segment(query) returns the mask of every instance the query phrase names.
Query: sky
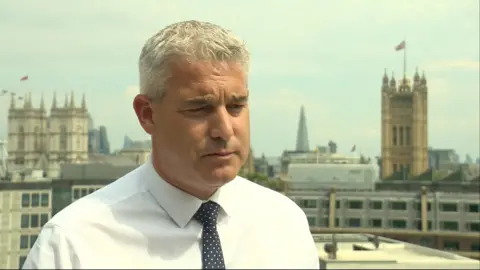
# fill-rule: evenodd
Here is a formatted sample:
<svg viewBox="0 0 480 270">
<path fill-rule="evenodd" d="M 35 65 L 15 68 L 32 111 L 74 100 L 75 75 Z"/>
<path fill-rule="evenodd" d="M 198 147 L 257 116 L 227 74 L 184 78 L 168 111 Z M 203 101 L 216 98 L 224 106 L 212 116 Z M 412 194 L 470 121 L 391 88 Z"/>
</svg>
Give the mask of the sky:
<svg viewBox="0 0 480 270">
<path fill-rule="evenodd" d="M 28 1 L 0 0 L 0 88 L 19 93 L 31 92 L 37 106 L 43 93 L 48 107 L 55 90 L 62 103 L 64 95 L 73 91 L 78 105 L 82 94 L 86 95 L 88 109 L 96 126 L 106 125 L 112 149 L 121 148 L 125 134 L 136 141 L 149 138 L 138 123 L 131 103 L 138 90 L 138 58 L 144 42 L 163 27 L 175 22 L 192 19 L 212 22 L 231 30 L 245 40 L 251 53 L 251 72 L 249 77 L 252 145 L 255 155 L 279 156 L 284 149 L 294 149 L 301 104 L 305 106 L 310 146 L 326 145 L 329 140 L 336 141 L 341 153 L 348 153 L 354 144 L 358 151 L 371 157 L 380 154 L 380 93 L 382 77 L 385 69 L 398 77 L 403 71 L 403 52 L 395 52 L 394 47 L 406 38 L 407 73 L 412 76 L 417 67 L 426 74 L 429 90 L 429 145 L 435 148 L 455 149 L 462 159 L 467 153 L 474 157 L 479 156 L 479 113 L 479 0 L 416 0 L 388 1 L 380 0 L 358 1 L 349 0 L 327 1 L 316 0 L 236 1 L 205 0 L 201 1 L 105 0 L 64 1 L 60 0 Z M 0 139 L 6 139 L 9 97 L 0 97 Z M 29 81 L 18 81 L 24 75 L 29 75 Z"/>
</svg>

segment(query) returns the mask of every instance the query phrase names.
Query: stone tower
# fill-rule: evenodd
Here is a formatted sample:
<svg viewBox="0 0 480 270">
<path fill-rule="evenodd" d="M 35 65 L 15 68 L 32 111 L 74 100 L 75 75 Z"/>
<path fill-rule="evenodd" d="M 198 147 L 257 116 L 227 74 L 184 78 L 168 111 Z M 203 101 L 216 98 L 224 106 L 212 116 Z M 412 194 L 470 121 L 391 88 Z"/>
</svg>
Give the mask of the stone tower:
<svg viewBox="0 0 480 270">
<path fill-rule="evenodd" d="M 9 155 L 8 160 L 8 164 L 14 164 L 19 165 L 25 168 L 33 168 L 38 167 L 42 168 L 46 165 L 42 162 L 47 150 L 47 138 L 48 134 L 47 119 L 47 113 L 44 106 L 43 95 L 39 107 L 35 107 L 32 102 L 31 93 L 27 93 L 23 99 L 23 106 L 17 106 L 14 95 L 12 95 L 8 118 L 8 151 Z"/>
<path fill-rule="evenodd" d="M 427 127 L 428 123 L 428 94 L 427 83 L 424 73 L 421 78 L 417 69 L 413 79 L 413 83 L 405 76 L 397 82 L 393 76 L 389 79 L 385 71 L 382 82 L 382 118 L 381 122 L 382 130 L 381 150 L 382 154 L 382 178 L 384 179 L 395 173 L 399 173 L 406 177 L 416 176 L 428 170 L 428 131 Z"/>
<path fill-rule="evenodd" d="M 307 127 L 304 106 L 302 105 L 301 107 L 299 120 L 297 133 L 296 144 L 296 149 L 294 150 L 301 152 L 306 152 L 310 151 L 309 144 Z"/>
<path fill-rule="evenodd" d="M 50 142 L 51 140 L 50 154 L 52 158 L 60 163 L 82 163 L 88 160 L 88 112 L 86 108 L 85 96 L 83 96 L 81 105 L 76 108 L 75 101 L 75 96 L 72 91 L 70 98 L 68 98 L 68 94 L 65 95 L 64 106 L 58 108 L 56 98 L 54 94 L 50 116 Z"/>
<path fill-rule="evenodd" d="M 64 106 L 58 106 L 56 97 L 54 93 L 52 104 L 50 111 L 50 115 L 47 114 L 42 96 L 39 107 L 35 108 L 32 103 L 31 94 L 25 95 L 23 106 L 17 108 L 13 95 L 9 111 L 8 122 L 9 133 L 8 134 L 8 164 L 13 167 L 17 166 L 30 169 L 40 169 L 48 172 L 49 176 L 55 177 L 56 172 L 58 172 L 59 165 L 63 163 L 82 163 L 88 161 L 88 113 L 84 96 L 80 106 L 76 108 L 73 91 L 69 99 L 66 94 Z"/>
</svg>

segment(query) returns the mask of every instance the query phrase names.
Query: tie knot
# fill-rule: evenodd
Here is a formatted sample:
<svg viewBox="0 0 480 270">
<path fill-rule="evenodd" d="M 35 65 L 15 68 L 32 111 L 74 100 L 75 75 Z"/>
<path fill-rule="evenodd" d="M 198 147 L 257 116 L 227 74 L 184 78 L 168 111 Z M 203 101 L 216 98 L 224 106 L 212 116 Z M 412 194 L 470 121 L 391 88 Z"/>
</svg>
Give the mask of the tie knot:
<svg viewBox="0 0 480 270">
<path fill-rule="evenodd" d="M 208 202 L 202 204 L 201 206 L 195 214 L 194 217 L 195 219 L 205 226 L 215 226 L 216 224 L 220 206 L 216 203 L 212 201 L 208 201 Z"/>
</svg>

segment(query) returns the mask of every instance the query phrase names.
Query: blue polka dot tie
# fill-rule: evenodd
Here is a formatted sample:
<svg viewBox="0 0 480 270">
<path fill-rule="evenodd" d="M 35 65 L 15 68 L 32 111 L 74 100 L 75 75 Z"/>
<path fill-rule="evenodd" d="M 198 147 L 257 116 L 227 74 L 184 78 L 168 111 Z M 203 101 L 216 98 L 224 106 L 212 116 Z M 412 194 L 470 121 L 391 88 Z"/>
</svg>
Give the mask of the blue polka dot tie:
<svg viewBox="0 0 480 270">
<path fill-rule="evenodd" d="M 216 202 L 208 201 L 210 202 L 203 203 L 199 209 L 193 217 L 203 225 L 202 238 L 202 263 L 203 269 L 226 269 L 225 266 L 220 240 L 217 230 L 217 219 L 219 211 L 219 206 Z"/>
</svg>

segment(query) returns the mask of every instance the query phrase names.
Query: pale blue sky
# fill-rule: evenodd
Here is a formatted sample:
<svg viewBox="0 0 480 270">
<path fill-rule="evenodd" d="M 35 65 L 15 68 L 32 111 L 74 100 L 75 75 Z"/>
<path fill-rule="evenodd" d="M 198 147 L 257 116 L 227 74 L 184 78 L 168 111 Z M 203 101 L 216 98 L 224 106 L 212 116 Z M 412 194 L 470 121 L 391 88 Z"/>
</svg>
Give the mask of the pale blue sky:
<svg viewBox="0 0 480 270">
<path fill-rule="evenodd" d="M 417 66 L 426 72 L 429 88 L 429 134 L 430 145 L 437 148 L 455 148 L 464 158 L 465 152 L 478 157 L 479 150 L 479 0 L 452 1 L 448 0 L 402 1 L 369 0 L 361 1 L 282 0 L 270 1 L 188 1 L 184 0 L 168 1 L 95 1 L 91 0 L 73 1 L 52 0 L 36 1 L 17 1 L 1 0 L 0 7 L 0 87 L 20 92 L 31 91 L 37 104 L 43 91 L 49 105 L 54 89 L 63 100 L 64 93 L 75 89 L 78 103 L 84 91 L 87 96 L 87 105 L 97 125 L 106 125 L 112 148 L 120 148 L 125 133 L 134 139 L 147 138 L 135 119 L 131 101 L 138 84 L 137 59 L 144 41 L 161 28 L 175 21 L 193 19 L 210 21 L 230 29 L 246 40 L 252 54 L 251 87 L 252 141 L 255 154 L 279 155 L 283 149 L 294 149 L 299 110 L 301 105 L 305 105 L 311 146 L 325 144 L 331 139 L 338 143 L 340 152 L 348 152 L 354 143 L 358 150 L 370 155 L 380 154 L 380 88 L 384 67 L 398 75 L 402 72 L 403 54 L 392 48 L 407 37 L 407 71 L 411 76 Z M 0 101 L 0 139 L 6 137 L 8 98 L 2 97 Z M 19 77 L 29 74 L 30 81 L 19 83 Z"/>
</svg>

